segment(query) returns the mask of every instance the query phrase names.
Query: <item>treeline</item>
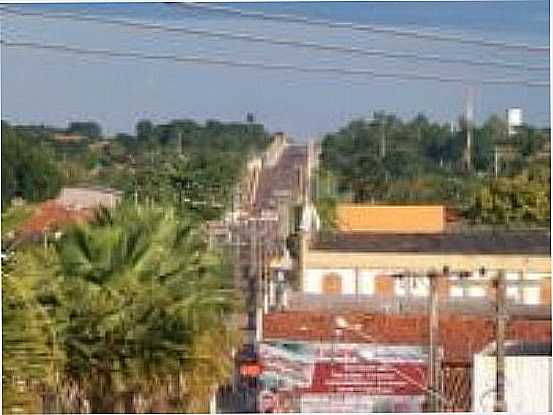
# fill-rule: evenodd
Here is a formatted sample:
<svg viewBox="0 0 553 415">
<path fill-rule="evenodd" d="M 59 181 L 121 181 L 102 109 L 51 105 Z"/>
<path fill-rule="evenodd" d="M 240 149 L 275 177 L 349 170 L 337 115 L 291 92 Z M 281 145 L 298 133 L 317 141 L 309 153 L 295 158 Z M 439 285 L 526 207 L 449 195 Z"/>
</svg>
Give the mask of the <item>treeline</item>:
<svg viewBox="0 0 553 415">
<path fill-rule="evenodd" d="M 155 125 L 148 121 L 142 121 L 137 124 L 135 138 L 126 137 L 119 140 L 128 159 L 122 163 L 129 165 L 132 177 L 119 187 L 131 197 L 151 203 L 163 203 L 175 206 L 177 211 L 207 219 L 212 219 L 220 215 L 223 210 L 231 207 L 233 191 L 246 165 L 247 159 L 267 147 L 270 141 L 270 136 L 261 125 L 252 123 L 223 123 L 211 120 L 202 125 L 189 120 L 178 120 L 167 124 Z"/>
<path fill-rule="evenodd" d="M 2 176 L 2 211 L 9 205 L 14 197 L 19 197 L 31 202 L 39 201 L 56 196 L 62 186 L 63 180 L 60 168 L 56 163 L 53 148 L 44 142 L 36 140 L 28 134 L 19 132 L 6 123 L 2 122 L 1 156 L 2 164 L 1 170 Z"/>
<path fill-rule="evenodd" d="M 513 136 L 508 134 L 506 123 L 500 117 L 492 116 L 480 126 L 472 126 L 471 164 L 467 164 L 466 143 L 467 123 L 461 119 L 456 129 L 450 125 L 431 122 L 422 114 L 406 122 L 391 114 L 375 113 L 371 121 L 356 120 L 334 133 L 326 135 L 322 143 L 322 168 L 325 172 L 325 181 L 332 175 L 338 198 L 359 202 L 390 203 L 443 203 L 455 207 L 472 222 L 501 224 L 518 222 L 544 224 L 549 221 L 550 178 L 549 159 L 550 132 L 527 126 L 520 127 Z"/>
<path fill-rule="evenodd" d="M 135 135 L 118 134 L 111 139 L 102 139 L 102 129 L 96 122 L 73 122 L 65 130 L 42 126 L 10 126 L 6 123 L 2 123 L 2 170 L 3 210 L 16 195 L 30 201 L 39 201 L 55 196 L 62 185 L 90 185 L 111 187 L 124 191 L 127 197 L 148 203 L 167 204 L 177 207 L 177 211 L 207 219 L 215 218 L 229 205 L 231 193 L 248 157 L 266 147 L 271 139 L 261 124 L 255 124 L 251 118 L 249 123 L 224 123 L 210 119 L 202 125 L 191 120 L 175 120 L 166 124 L 155 124 L 147 120 L 137 122 Z M 76 136 L 65 138 L 69 133 Z"/>
</svg>

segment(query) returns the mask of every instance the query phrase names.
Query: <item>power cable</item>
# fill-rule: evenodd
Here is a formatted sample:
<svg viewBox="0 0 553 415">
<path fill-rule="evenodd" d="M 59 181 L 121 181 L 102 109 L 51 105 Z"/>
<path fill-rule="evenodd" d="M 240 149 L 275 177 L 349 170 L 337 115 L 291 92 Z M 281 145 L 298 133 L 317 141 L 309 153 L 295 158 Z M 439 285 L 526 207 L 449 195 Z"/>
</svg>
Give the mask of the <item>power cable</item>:
<svg viewBox="0 0 553 415">
<path fill-rule="evenodd" d="M 437 41 L 455 42 L 465 44 L 470 44 L 487 47 L 493 47 L 501 49 L 522 50 L 529 52 L 540 52 L 549 53 L 549 47 L 545 46 L 534 46 L 526 44 L 509 43 L 504 41 L 475 39 L 460 36 L 401 29 L 390 27 L 383 27 L 372 25 L 362 25 L 349 22 L 336 22 L 328 20 L 307 18 L 303 16 L 286 14 L 270 14 L 254 11 L 245 11 L 225 6 L 201 3 L 191 3 L 167 2 L 168 5 L 174 5 L 202 9 L 208 11 L 220 12 L 244 17 L 304 24 L 314 26 L 319 26 L 342 29 L 350 29 L 355 31 L 388 34 L 401 37 L 409 37 Z"/>
<path fill-rule="evenodd" d="M 461 58 L 449 58 L 438 55 L 424 55 L 407 52 L 391 52 L 383 50 L 363 48 L 303 41 L 291 39 L 279 39 L 242 33 L 234 33 L 226 31 L 213 31 L 209 30 L 179 27 L 173 27 L 157 24 L 145 23 L 120 19 L 81 15 L 76 13 L 54 13 L 34 12 L 16 10 L 5 7 L 0 7 L 4 13 L 20 16 L 37 16 L 52 19 L 65 19 L 79 21 L 89 21 L 122 26 L 140 29 L 173 33 L 182 33 L 219 39 L 224 38 L 248 42 L 263 43 L 281 46 L 287 46 L 357 55 L 364 56 L 382 56 L 387 58 L 406 59 L 412 59 L 422 61 L 435 61 L 441 63 L 454 63 L 480 67 L 485 66 L 499 67 L 510 69 L 521 69 L 531 71 L 549 71 L 548 66 L 529 66 L 525 64 L 503 61 L 474 60 Z"/>
<path fill-rule="evenodd" d="M 21 41 L 0 40 L 0 44 L 6 47 L 13 47 L 61 51 L 81 55 L 90 55 L 151 60 L 161 60 L 179 62 L 199 63 L 235 67 L 261 69 L 265 70 L 294 71 L 308 73 L 322 73 L 357 76 L 361 75 L 374 77 L 398 79 L 425 80 L 452 83 L 470 83 L 500 85 L 524 85 L 528 87 L 549 87 L 547 82 L 518 79 L 467 79 L 455 77 L 444 77 L 432 74 L 402 73 L 387 73 L 361 69 L 346 69 L 335 67 L 307 67 L 291 64 L 275 64 L 251 61 L 237 61 L 225 59 L 204 57 L 200 56 L 157 55 L 131 51 L 115 51 L 107 49 L 87 49 L 57 44 L 47 44 L 35 42 Z"/>
</svg>

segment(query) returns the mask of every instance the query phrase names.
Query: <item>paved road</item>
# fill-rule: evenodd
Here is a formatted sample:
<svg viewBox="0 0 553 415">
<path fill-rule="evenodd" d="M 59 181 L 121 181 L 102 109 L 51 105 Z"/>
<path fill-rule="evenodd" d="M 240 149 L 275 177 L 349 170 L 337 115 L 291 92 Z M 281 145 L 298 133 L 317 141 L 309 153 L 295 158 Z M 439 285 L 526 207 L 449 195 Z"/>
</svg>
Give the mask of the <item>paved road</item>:
<svg viewBox="0 0 553 415">
<path fill-rule="evenodd" d="M 289 145 L 283 151 L 277 163 L 272 167 L 264 167 L 260 175 L 255 199 L 252 207 L 246 219 L 239 222 L 233 230 L 233 238 L 234 245 L 239 252 L 239 268 L 236 282 L 245 297 L 247 316 L 240 322 L 245 331 L 246 344 L 240 352 L 238 362 L 255 358 L 255 340 L 256 310 L 260 299 L 264 266 L 268 264 L 272 255 L 278 254 L 283 247 L 285 242 L 279 233 L 279 222 L 267 217 L 278 215 L 278 195 L 290 194 L 289 200 L 295 200 L 300 192 L 298 176 L 298 167 L 304 170 L 307 164 L 308 148 L 304 145 Z M 225 412 L 255 412 L 256 387 L 240 387 L 235 392 L 221 394 L 221 410 Z"/>
</svg>

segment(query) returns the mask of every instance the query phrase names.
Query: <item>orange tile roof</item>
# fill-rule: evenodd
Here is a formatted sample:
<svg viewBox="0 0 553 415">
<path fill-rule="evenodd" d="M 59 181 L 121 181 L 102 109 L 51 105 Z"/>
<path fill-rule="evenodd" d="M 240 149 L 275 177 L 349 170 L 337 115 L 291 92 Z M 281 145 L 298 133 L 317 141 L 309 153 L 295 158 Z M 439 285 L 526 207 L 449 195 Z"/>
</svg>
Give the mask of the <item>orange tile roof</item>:
<svg viewBox="0 0 553 415">
<path fill-rule="evenodd" d="M 445 227 L 445 210 L 444 206 L 392 205 L 345 204 L 341 204 L 337 206 L 338 230 L 345 232 L 397 232 L 404 233 L 408 232 L 427 233 L 434 233 L 443 232 Z"/>
<path fill-rule="evenodd" d="M 338 339 L 336 335 L 335 313 L 303 311 L 289 311 L 269 314 L 263 318 L 264 338 L 274 340 L 279 339 L 317 341 L 332 341 L 365 343 L 371 340 L 383 344 L 427 345 L 428 339 L 428 315 L 396 315 L 370 314 L 352 311 L 339 313 L 348 323 L 350 328 L 343 330 Z M 476 316 L 444 315 L 439 322 L 439 342 L 444 348 L 445 360 L 449 362 L 469 362 L 474 354 L 481 351 L 494 340 L 494 320 Z M 513 320 L 508 324 L 507 339 L 534 342 L 551 342 L 551 320 Z"/>
<path fill-rule="evenodd" d="M 59 229 L 71 224 L 83 221 L 92 217 L 92 210 L 88 209 L 72 210 L 64 206 L 53 200 L 49 200 L 38 206 L 33 215 L 18 228 L 17 233 L 24 237 L 43 233 L 46 230 Z"/>
</svg>

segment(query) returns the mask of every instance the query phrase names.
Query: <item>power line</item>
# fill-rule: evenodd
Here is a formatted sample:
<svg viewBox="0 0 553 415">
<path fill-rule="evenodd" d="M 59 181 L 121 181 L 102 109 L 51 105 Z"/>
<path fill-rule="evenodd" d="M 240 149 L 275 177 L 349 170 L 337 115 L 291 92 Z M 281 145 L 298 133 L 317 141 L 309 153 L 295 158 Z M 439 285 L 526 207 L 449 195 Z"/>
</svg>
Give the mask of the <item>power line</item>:
<svg viewBox="0 0 553 415">
<path fill-rule="evenodd" d="M 346 69 L 334 67 L 307 67 L 290 64 L 274 64 L 262 62 L 243 62 L 231 60 L 198 56 L 160 55 L 147 54 L 133 51 L 115 51 L 107 49 L 87 49 L 63 45 L 47 44 L 35 42 L 0 40 L 0 44 L 6 47 L 13 47 L 61 51 L 81 55 L 90 55 L 151 60 L 210 64 L 223 66 L 283 71 L 294 71 L 308 73 L 333 74 L 357 76 L 361 75 L 374 77 L 409 80 L 423 80 L 453 83 L 473 83 L 497 85 L 524 85 L 528 87 L 549 87 L 548 82 L 533 81 L 518 79 L 494 79 L 468 80 L 463 78 L 447 77 L 430 74 L 404 73 L 386 73 L 360 69 Z"/>
<path fill-rule="evenodd" d="M 371 25 L 362 25 L 349 22 L 336 22 L 328 20 L 307 18 L 303 16 L 286 14 L 270 14 L 254 11 L 245 11 L 225 6 L 201 3 L 182 3 L 168 2 L 168 4 L 202 9 L 208 11 L 220 12 L 244 17 L 304 24 L 315 26 L 319 26 L 342 29 L 349 29 L 361 32 L 366 32 L 388 34 L 401 37 L 408 37 L 438 41 L 456 42 L 464 44 L 471 44 L 488 47 L 493 47 L 501 49 L 524 50 L 530 52 L 549 52 L 549 47 L 545 46 L 533 46 L 526 44 L 520 44 L 494 40 L 487 40 L 468 38 L 460 36 L 401 29 L 390 27 L 383 27 Z"/>
<path fill-rule="evenodd" d="M 449 58 L 438 55 L 424 55 L 407 52 L 391 52 L 383 50 L 363 48 L 303 41 L 291 39 L 279 39 L 249 34 L 220 31 L 179 27 L 173 27 L 157 24 L 139 22 L 119 19 L 82 15 L 75 13 L 51 13 L 23 11 L 0 7 L 3 12 L 14 15 L 23 16 L 38 16 L 50 19 L 63 19 L 81 21 L 89 21 L 123 26 L 140 29 L 173 33 L 182 33 L 219 39 L 226 38 L 242 41 L 312 49 L 320 51 L 329 51 L 364 56 L 380 56 L 399 59 L 412 59 L 422 61 L 435 61 L 441 63 L 455 63 L 473 66 L 491 66 L 512 69 L 524 69 L 530 71 L 549 71 L 548 66 L 528 66 L 524 64 L 503 61 L 475 60 L 460 58 Z"/>
</svg>

